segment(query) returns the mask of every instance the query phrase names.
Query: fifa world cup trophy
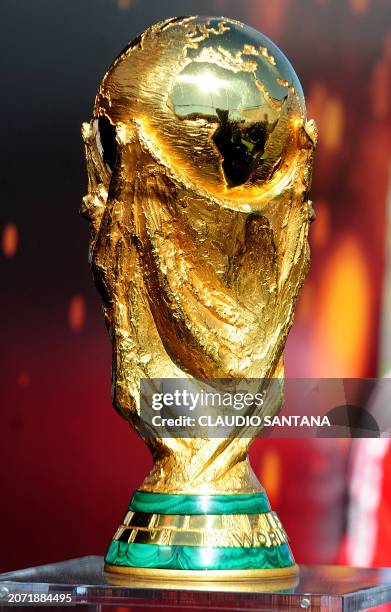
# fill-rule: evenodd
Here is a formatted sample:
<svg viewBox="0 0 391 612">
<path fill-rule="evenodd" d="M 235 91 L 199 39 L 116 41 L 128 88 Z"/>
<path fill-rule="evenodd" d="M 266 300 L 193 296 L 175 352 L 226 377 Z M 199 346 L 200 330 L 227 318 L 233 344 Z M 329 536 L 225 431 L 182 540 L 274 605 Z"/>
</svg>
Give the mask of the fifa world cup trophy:
<svg viewBox="0 0 391 612">
<path fill-rule="evenodd" d="M 89 255 L 95 281 L 102 298 L 105 318 L 113 346 L 112 389 L 114 407 L 136 431 L 142 430 L 140 412 L 140 381 L 144 379 L 230 379 L 283 379 L 283 349 L 293 320 L 295 302 L 309 266 L 308 227 L 313 215 L 308 195 L 317 134 L 314 121 L 307 121 L 302 89 L 293 68 L 279 49 L 267 37 L 233 19 L 189 16 L 170 19 L 150 27 L 126 47 L 109 68 L 100 85 L 90 123 L 82 124 L 90 188 L 81 208 L 92 224 Z M 191 581 L 250 581 L 279 585 L 297 576 L 297 569 L 282 526 L 248 462 L 249 435 L 224 438 L 146 437 L 155 465 L 132 498 L 130 507 L 106 554 L 106 571 L 146 578 Z M 264 404 L 261 414 L 277 414 L 282 396 Z"/>
</svg>

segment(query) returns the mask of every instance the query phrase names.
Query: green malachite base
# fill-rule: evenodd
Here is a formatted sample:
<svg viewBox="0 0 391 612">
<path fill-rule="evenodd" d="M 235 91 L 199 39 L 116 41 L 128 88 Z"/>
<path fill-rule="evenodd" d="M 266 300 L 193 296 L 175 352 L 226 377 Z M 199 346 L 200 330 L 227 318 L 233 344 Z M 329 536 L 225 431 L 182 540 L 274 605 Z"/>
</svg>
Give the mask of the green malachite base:
<svg viewBox="0 0 391 612">
<path fill-rule="evenodd" d="M 256 514 L 270 511 L 270 505 L 265 493 L 228 495 L 190 495 L 149 493 L 141 491 L 137 491 L 132 498 L 129 509 L 135 512 L 139 512 L 172 515 L 207 515 L 236 514 Z"/>
<path fill-rule="evenodd" d="M 132 541 L 130 532 L 128 541 L 112 540 L 104 561 L 108 567 L 191 571 L 220 570 L 281 570 L 295 567 L 295 562 L 288 544 L 279 542 L 269 546 L 209 546 L 144 543 Z M 131 512 L 143 514 L 144 529 L 153 528 L 156 515 L 202 515 L 212 517 L 218 515 L 237 515 L 252 517 L 271 512 L 266 493 L 229 495 L 172 495 L 137 491 L 132 498 L 129 508 Z M 238 526 L 241 521 L 238 516 Z"/>
<path fill-rule="evenodd" d="M 127 567 L 176 569 L 177 570 L 228 570 L 273 569 L 294 566 L 294 560 L 288 545 L 284 544 L 273 547 L 259 547 L 255 548 L 231 547 L 208 548 L 193 546 L 162 546 L 150 544 L 142 544 L 113 541 L 110 546 L 104 561 L 109 565 Z"/>
</svg>

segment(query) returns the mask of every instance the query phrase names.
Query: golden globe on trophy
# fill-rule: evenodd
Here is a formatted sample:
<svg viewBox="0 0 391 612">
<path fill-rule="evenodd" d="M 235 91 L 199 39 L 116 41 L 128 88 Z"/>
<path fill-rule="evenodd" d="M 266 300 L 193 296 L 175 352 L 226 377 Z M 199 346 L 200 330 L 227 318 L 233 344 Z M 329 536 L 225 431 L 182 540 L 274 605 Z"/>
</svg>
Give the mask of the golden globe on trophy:
<svg viewBox="0 0 391 612">
<path fill-rule="evenodd" d="M 124 49 L 103 77 L 95 102 L 92 121 L 82 125 L 90 187 L 81 209 L 92 225 L 89 256 L 113 346 L 112 390 L 115 409 L 145 438 L 155 462 L 152 470 L 134 494 L 125 517 L 106 553 L 106 572 L 156 579 L 189 581 L 252 581 L 280 588 L 296 579 L 298 570 L 288 544 L 287 536 L 248 460 L 248 450 L 254 436 L 245 429 L 227 437 L 143 435 L 140 381 L 177 380 L 201 387 L 208 381 L 228 380 L 235 389 L 247 380 L 284 380 L 283 350 L 293 319 L 295 302 L 309 266 L 308 227 L 314 214 L 308 196 L 317 133 L 314 121 L 307 121 L 302 87 L 289 61 L 267 37 L 237 21 L 226 18 L 188 16 L 169 19 L 147 29 Z M 264 401 L 254 409 L 258 415 L 279 413 L 283 393 L 270 393 L 269 386 Z"/>
</svg>

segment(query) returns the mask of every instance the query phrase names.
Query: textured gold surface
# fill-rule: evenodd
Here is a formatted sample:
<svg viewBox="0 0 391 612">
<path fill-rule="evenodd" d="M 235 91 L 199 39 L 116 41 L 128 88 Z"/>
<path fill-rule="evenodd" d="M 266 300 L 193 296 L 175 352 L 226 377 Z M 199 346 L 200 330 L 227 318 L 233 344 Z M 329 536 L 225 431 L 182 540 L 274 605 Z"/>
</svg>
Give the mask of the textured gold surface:
<svg viewBox="0 0 391 612">
<path fill-rule="evenodd" d="M 276 514 L 272 511 L 258 515 L 155 515 L 141 515 L 137 512 L 130 517 L 125 517 L 124 524 L 120 526 L 113 539 L 125 542 L 148 543 L 154 544 L 217 547 L 241 547 L 276 546 L 289 542 L 286 533 Z"/>
<path fill-rule="evenodd" d="M 113 402 L 118 412 L 137 430 L 140 424 L 139 382 L 141 378 L 283 378 L 283 349 L 293 318 L 294 304 L 309 266 L 307 235 L 312 209 L 308 196 L 316 134 L 315 123 L 307 121 L 303 96 L 294 71 L 269 40 L 233 20 L 189 17 L 169 20 L 149 28 L 116 59 L 103 79 L 95 103 L 93 121 L 82 125 L 90 187 L 81 209 L 91 222 L 90 259 L 113 345 Z M 165 493 L 249 493 L 262 490 L 248 463 L 247 453 L 251 438 L 243 436 L 235 439 L 157 439 L 149 443 L 156 464 L 140 489 Z M 280 409 L 282 394 L 271 394 L 258 414 L 275 414 Z"/>
<path fill-rule="evenodd" d="M 129 579 L 135 580 L 135 585 L 151 587 L 155 583 L 160 588 L 166 588 L 195 589 L 219 590 L 219 583 L 221 583 L 221 590 L 240 590 L 241 584 L 244 590 L 252 592 L 266 592 L 294 588 L 298 584 L 299 567 L 295 565 L 285 568 L 246 570 L 209 570 L 205 571 L 179 570 L 173 570 L 142 568 L 122 567 L 105 564 L 104 568 L 108 579 L 111 583 L 120 585 L 125 584 L 129 585 Z M 214 583 L 211 589 L 211 582 Z"/>
</svg>

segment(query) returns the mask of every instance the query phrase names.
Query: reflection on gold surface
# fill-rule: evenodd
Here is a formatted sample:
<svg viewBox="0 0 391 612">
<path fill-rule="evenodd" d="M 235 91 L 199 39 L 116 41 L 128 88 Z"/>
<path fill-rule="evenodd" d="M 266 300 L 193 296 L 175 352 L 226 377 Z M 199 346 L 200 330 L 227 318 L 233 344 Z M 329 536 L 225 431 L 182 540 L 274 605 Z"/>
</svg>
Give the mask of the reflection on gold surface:
<svg viewBox="0 0 391 612">
<path fill-rule="evenodd" d="M 307 121 L 300 82 L 286 58 L 265 36 L 231 19 L 186 17 L 167 20 L 148 29 L 124 50 L 104 76 L 95 103 L 93 120 L 83 126 L 90 189 L 81 209 L 91 222 L 90 258 L 97 287 L 102 295 L 105 317 L 113 344 L 113 401 L 117 410 L 137 430 L 140 423 L 139 383 L 141 378 L 279 378 L 283 376 L 283 348 L 293 319 L 294 303 L 309 266 L 307 235 L 313 209 L 308 199 L 316 134 L 315 123 Z M 147 491 L 170 493 L 249 493 L 262 490 L 248 463 L 247 452 L 251 439 L 244 437 L 233 439 L 159 439 L 149 442 L 156 464 L 140 489 Z M 260 415 L 277 413 L 282 397 L 273 395 L 260 410 Z"/>
</svg>

